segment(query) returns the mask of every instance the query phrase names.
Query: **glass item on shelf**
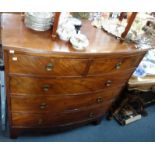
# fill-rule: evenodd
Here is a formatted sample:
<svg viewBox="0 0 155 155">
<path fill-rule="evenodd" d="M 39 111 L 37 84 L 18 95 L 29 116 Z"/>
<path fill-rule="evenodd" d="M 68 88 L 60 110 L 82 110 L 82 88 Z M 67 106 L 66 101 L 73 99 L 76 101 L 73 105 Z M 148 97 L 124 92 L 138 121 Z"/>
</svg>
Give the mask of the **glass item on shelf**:
<svg viewBox="0 0 155 155">
<path fill-rule="evenodd" d="M 117 37 L 121 37 L 121 34 L 124 32 L 126 24 L 128 23 L 124 22 L 119 22 L 119 20 L 118 19 L 114 19 L 110 18 L 110 19 L 103 20 L 102 23 L 102 28 L 107 32 L 110 34 L 111 34 Z"/>
<path fill-rule="evenodd" d="M 107 20 L 109 17 L 109 13 L 107 12 L 102 12 L 104 13 L 100 12 L 94 12 L 90 13 L 90 15 L 89 20 L 93 22 L 91 24 L 97 28 L 101 28 L 102 26 L 102 22 L 103 20 Z"/>
</svg>

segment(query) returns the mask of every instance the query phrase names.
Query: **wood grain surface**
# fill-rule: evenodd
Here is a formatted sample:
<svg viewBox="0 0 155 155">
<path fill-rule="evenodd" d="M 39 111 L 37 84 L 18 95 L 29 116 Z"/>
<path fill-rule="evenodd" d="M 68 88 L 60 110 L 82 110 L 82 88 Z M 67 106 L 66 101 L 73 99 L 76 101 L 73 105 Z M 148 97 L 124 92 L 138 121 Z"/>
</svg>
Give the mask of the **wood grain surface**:
<svg viewBox="0 0 155 155">
<path fill-rule="evenodd" d="M 89 40 L 89 47 L 83 51 L 77 51 L 73 49 L 70 43 L 64 42 L 58 39 L 52 40 L 51 36 L 52 32 L 51 31 L 41 32 L 34 31 L 26 28 L 23 22 L 23 15 L 19 14 L 2 14 L 2 41 L 4 52 L 4 54 L 7 101 L 8 115 L 9 120 L 10 136 L 14 138 L 18 136 L 20 132 L 25 131 L 25 129 L 33 129 L 37 131 L 42 128 L 46 131 L 49 131 L 53 129 L 59 130 L 68 127 L 76 126 L 90 122 L 100 122 L 102 116 L 104 116 L 115 102 L 118 97 L 127 83 L 128 80 L 147 51 L 145 50 L 137 50 L 134 44 L 121 43 L 120 41 L 99 29 L 93 27 L 89 21 L 82 21 L 82 27 L 81 32 L 87 36 Z"/>
</svg>

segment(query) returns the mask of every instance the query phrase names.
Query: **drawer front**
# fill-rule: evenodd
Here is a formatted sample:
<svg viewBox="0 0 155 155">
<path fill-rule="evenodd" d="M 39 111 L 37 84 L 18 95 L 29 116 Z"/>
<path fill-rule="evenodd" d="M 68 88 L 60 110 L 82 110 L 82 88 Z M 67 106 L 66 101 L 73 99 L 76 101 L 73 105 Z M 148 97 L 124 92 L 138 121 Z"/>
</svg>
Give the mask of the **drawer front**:
<svg viewBox="0 0 155 155">
<path fill-rule="evenodd" d="M 91 64 L 88 75 L 93 75 L 102 74 L 110 72 L 116 72 L 126 70 L 131 68 L 135 68 L 138 65 L 142 58 L 143 58 L 144 54 L 136 54 L 138 55 L 127 57 L 118 57 L 112 58 L 114 57 L 110 58 L 102 58 L 94 59 Z"/>
<path fill-rule="evenodd" d="M 29 74 L 45 76 L 79 76 L 83 74 L 85 70 L 87 63 L 87 59 L 68 59 L 63 58 L 59 59 L 57 58 L 53 58 L 42 56 L 36 56 L 17 54 L 9 54 L 9 71 L 10 73 L 21 74 Z"/>
<path fill-rule="evenodd" d="M 19 96 L 12 96 L 11 99 L 11 111 L 14 112 L 27 112 L 31 113 L 35 112 L 36 113 L 51 112 L 55 113 L 79 110 L 79 109 L 84 108 L 86 108 L 90 106 L 100 105 L 104 104 L 108 101 L 111 100 L 115 100 L 116 96 L 117 97 L 121 90 L 121 88 L 114 88 L 114 89 L 107 91 L 105 91 L 94 93 L 80 95 L 60 96 L 23 96 L 25 95 Z"/>
<path fill-rule="evenodd" d="M 41 114 L 22 113 L 12 113 L 12 125 L 15 126 L 35 127 L 56 126 L 58 126 L 77 123 L 78 122 L 91 120 L 101 116 L 105 114 L 105 112 L 107 112 L 111 106 L 111 105 L 110 101 L 109 103 L 105 104 L 101 106 L 101 105 L 94 108 L 92 108 L 85 110 L 81 110 L 73 112 L 56 114 L 49 113 Z"/>
<path fill-rule="evenodd" d="M 104 89 L 108 91 L 111 87 L 112 88 L 124 85 L 127 80 L 130 76 L 133 70 L 131 70 L 117 74 L 110 74 L 103 76 L 95 77 L 75 78 L 69 78 L 53 79 L 47 78 L 49 79 L 41 78 L 19 77 L 10 77 L 10 86 L 11 93 L 20 94 L 44 94 L 48 95 L 73 94 L 83 93 L 95 91 L 102 89 Z"/>
</svg>

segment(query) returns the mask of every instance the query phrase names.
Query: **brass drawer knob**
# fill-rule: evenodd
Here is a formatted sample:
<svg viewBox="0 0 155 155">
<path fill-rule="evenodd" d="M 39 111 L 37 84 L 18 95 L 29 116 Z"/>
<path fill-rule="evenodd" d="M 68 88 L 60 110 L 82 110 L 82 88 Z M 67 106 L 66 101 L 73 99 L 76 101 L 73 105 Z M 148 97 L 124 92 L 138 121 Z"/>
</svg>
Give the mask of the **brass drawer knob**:
<svg viewBox="0 0 155 155">
<path fill-rule="evenodd" d="M 46 103 L 41 103 L 40 105 L 40 109 L 43 110 L 47 108 L 48 107 Z"/>
<path fill-rule="evenodd" d="M 47 72 L 48 71 L 52 71 L 54 67 L 55 66 L 51 63 L 48 63 L 45 68 Z"/>
<path fill-rule="evenodd" d="M 46 84 L 44 86 L 43 84 L 43 89 L 46 93 L 49 89 L 50 87 L 50 85 Z"/>
<path fill-rule="evenodd" d="M 38 121 L 38 125 L 42 125 L 43 123 L 43 119 L 41 117 Z"/>
<path fill-rule="evenodd" d="M 117 70 L 121 68 L 122 63 L 120 62 L 116 64 L 115 67 Z"/>
<path fill-rule="evenodd" d="M 90 118 L 94 118 L 95 116 L 93 112 L 92 111 L 89 115 Z"/>
<path fill-rule="evenodd" d="M 109 80 L 106 82 L 106 86 L 109 87 L 111 86 L 112 82 L 113 81 Z"/>
<path fill-rule="evenodd" d="M 103 103 L 103 98 L 102 97 L 98 97 L 96 100 L 98 104 L 99 102 L 99 104 Z"/>
</svg>

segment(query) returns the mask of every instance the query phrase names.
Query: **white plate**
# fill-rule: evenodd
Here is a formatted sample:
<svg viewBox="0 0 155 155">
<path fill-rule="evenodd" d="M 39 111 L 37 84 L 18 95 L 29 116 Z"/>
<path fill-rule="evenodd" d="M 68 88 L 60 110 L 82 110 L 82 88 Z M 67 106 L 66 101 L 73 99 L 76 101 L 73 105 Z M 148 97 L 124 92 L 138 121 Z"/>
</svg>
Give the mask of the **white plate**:
<svg viewBox="0 0 155 155">
<path fill-rule="evenodd" d="M 72 45 L 72 47 L 76 50 L 80 50 L 81 51 L 87 49 L 84 47 L 77 47 Z"/>
<path fill-rule="evenodd" d="M 82 50 L 87 48 L 89 44 L 89 42 L 86 36 L 82 34 L 77 34 L 73 36 L 70 38 L 71 45 L 72 43 L 73 48 L 75 48 L 79 50 Z"/>
<path fill-rule="evenodd" d="M 49 29 L 50 29 L 53 24 L 53 22 L 54 14 L 50 12 L 28 12 L 26 13 L 25 14 L 25 18 L 24 22 L 26 26 L 27 27 L 34 30 L 39 31 L 45 31 Z"/>
</svg>

